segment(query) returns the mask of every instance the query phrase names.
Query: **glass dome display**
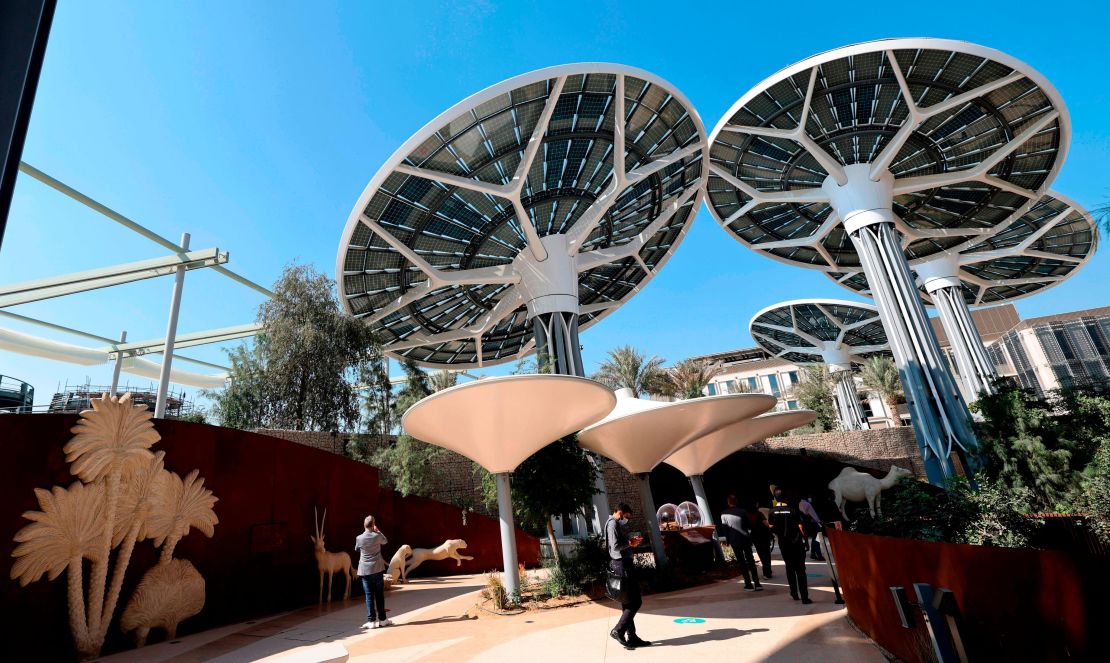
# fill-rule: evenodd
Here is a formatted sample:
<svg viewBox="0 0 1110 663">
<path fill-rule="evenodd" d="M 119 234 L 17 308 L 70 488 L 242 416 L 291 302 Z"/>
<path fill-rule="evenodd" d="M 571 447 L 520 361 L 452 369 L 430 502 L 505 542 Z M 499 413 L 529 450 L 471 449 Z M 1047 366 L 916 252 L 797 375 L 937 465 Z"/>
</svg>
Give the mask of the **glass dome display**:
<svg viewBox="0 0 1110 663">
<path fill-rule="evenodd" d="M 686 501 L 677 506 L 676 516 L 678 524 L 681 528 L 697 527 L 702 524 L 702 515 L 698 506 L 694 502 Z"/>
<path fill-rule="evenodd" d="M 679 507 L 670 503 L 661 506 L 657 511 L 657 520 L 662 531 L 676 530 L 680 528 L 677 515 Z"/>
</svg>

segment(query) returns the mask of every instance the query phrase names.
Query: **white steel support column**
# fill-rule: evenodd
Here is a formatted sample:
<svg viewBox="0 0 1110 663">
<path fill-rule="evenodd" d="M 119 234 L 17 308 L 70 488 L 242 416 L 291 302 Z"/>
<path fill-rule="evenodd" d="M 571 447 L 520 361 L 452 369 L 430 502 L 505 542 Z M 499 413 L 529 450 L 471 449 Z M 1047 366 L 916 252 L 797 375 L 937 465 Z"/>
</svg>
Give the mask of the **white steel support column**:
<svg viewBox="0 0 1110 663">
<path fill-rule="evenodd" d="M 877 180 L 871 180 L 869 164 L 857 164 L 844 167 L 849 182 L 840 185 L 830 176 L 821 187 L 828 193 L 835 213 L 842 221 L 854 245 L 880 315 L 899 371 L 929 481 L 940 486 L 953 472 L 949 459 L 953 450 L 961 455 L 977 444 L 970 426 L 970 414 L 948 370 L 896 233 L 893 209 L 893 177 L 888 173 L 879 174 Z"/>
<path fill-rule="evenodd" d="M 718 560 L 724 561 L 724 557 L 715 525 L 715 521 L 709 504 L 704 486 L 704 479 L 703 475 L 693 475 L 688 478 L 695 496 L 695 500 L 702 513 L 704 525 L 714 526 L 713 539 L 714 550 Z"/>
<path fill-rule="evenodd" d="M 117 352 L 116 355 L 111 386 L 111 395 L 116 396 L 117 394 L 120 374 L 122 367 L 123 357 L 121 352 Z M 121 331 L 119 342 L 122 344 L 127 340 L 127 331 Z"/>
<path fill-rule="evenodd" d="M 841 421 L 842 430 L 860 430 L 868 427 L 859 404 L 859 399 L 852 372 L 848 370 L 835 372 L 831 375 L 836 382 L 836 396 L 838 403 L 838 411 Z"/>
<path fill-rule="evenodd" d="M 667 565 L 667 559 L 664 549 L 661 533 L 656 515 L 656 508 L 650 487 L 650 473 L 641 473 L 636 475 L 639 482 L 639 487 L 641 498 L 641 507 L 644 511 L 644 515 L 648 528 L 648 533 L 654 552 L 656 567 L 659 568 Z"/>
<path fill-rule="evenodd" d="M 155 411 L 154 417 L 159 418 L 165 417 L 166 403 L 172 365 L 173 354 L 182 293 L 186 268 L 180 265 L 176 272 L 168 323 L 162 362 L 161 366 Z M 190 233 L 182 233 L 180 248 L 183 253 L 189 250 Z"/>
<path fill-rule="evenodd" d="M 503 571 L 502 582 L 511 601 L 519 600 L 520 593 L 519 578 L 514 522 L 511 499 L 510 473 L 499 473 L 494 475 L 496 484 L 498 508 L 503 557 Z"/>
<path fill-rule="evenodd" d="M 958 259 L 954 256 L 946 256 L 915 266 L 919 280 L 931 297 L 948 340 L 967 398 L 975 400 L 983 393 L 994 394 L 993 380 L 997 378 L 997 372 L 987 353 L 963 295 L 958 272 Z"/>
</svg>

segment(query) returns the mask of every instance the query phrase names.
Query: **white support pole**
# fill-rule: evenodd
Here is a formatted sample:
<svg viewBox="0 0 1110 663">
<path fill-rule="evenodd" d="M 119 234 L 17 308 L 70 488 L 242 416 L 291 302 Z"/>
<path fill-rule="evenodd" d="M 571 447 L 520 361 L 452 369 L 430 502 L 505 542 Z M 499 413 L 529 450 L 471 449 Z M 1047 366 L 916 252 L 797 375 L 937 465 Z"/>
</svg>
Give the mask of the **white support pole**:
<svg viewBox="0 0 1110 663">
<path fill-rule="evenodd" d="M 655 557 L 655 562 L 657 569 L 666 566 L 667 562 L 659 525 L 656 515 L 656 509 L 649 482 L 650 473 L 641 473 L 636 475 L 639 482 L 639 487 L 641 498 L 641 507 L 644 511 L 644 516 L 648 526 L 648 532 Z"/>
<path fill-rule="evenodd" d="M 496 485 L 503 558 L 503 584 L 511 601 L 518 600 L 520 595 L 519 577 L 514 523 L 511 499 L 510 474 L 506 472 L 494 474 Z"/>
<path fill-rule="evenodd" d="M 116 352 L 115 364 L 113 370 L 113 374 L 111 386 L 111 396 L 117 396 L 119 380 L 123 361 L 123 357 L 121 352 Z M 127 332 L 122 330 L 119 341 L 121 344 L 127 341 Z"/>
<path fill-rule="evenodd" d="M 166 409 L 166 403 L 169 385 L 175 340 L 185 273 L 185 266 L 179 266 L 176 271 L 175 280 L 171 301 L 170 312 L 160 373 L 155 413 L 155 418 L 164 418 Z M 182 252 L 188 251 L 190 240 L 190 233 L 182 233 L 180 248 Z"/>
<path fill-rule="evenodd" d="M 707 497 L 704 486 L 704 479 L 703 475 L 693 475 L 688 478 L 694 493 L 696 502 L 702 513 L 703 521 L 703 525 L 714 526 L 713 539 L 714 551 L 717 559 L 723 562 L 724 558 L 715 524 L 715 522 Z"/>
<path fill-rule="evenodd" d="M 931 295 L 954 357 L 966 398 L 970 401 L 977 400 L 981 394 L 992 394 L 994 390 L 993 382 L 997 375 L 996 370 L 988 355 L 959 287 L 943 287 L 933 291 Z"/>
</svg>

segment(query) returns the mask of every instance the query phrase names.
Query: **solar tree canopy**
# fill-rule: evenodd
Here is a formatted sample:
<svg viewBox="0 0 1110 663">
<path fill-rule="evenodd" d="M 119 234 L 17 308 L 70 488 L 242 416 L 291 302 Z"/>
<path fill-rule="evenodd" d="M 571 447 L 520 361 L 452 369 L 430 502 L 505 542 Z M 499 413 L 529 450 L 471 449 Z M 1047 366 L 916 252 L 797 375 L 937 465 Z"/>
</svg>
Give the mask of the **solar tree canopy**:
<svg viewBox="0 0 1110 663">
<path fill-rule="evenodd" d="M 760 347 L 774 356 L 796 364 L 828 364 L 836 370 L 849 370 L 852 363 L 862 363 L 872 356 L 889 354 L 889 343 L 877 309 L 874 305 L 833 299 L 803 299 L 784 302 L 768 307 L 755 314 L 749 324 L 750 334 Z"/>
<path fill-rule="evenodd" d="M 403 429 L 413 437 L 464 455 L 494 474 L 511 472 L 522 462 L 541 448 L 600 419 L 612 410 L 616 402 L 614 394 L 608 387 L 591 380 L 574 376 L 536 374 L 486 378 L 449 388 L 426 397 L 411 407 L 402 418 Z"/>
<path fill-rule="evenodd" d="M 969 306 L 991 305 L 1026 297 L 1056 285 L 1073 275 L 1091 259 L 1097 247 L 1098 237 L 1097 227 L 1089 212 L 1072 200 L 1054 192 L 1050 192 L 1021 206 L 1012 214 L 993 226 L 968 235 L 938 258 L 911 259 L 910 265 L 917 273 L 923 299 L 932 305 L 932 293 L 927 286 L 935 279 L 957 278 L 964 301 Z M 863 272 L 852 271 L 844 273 L 828 273 L 829 277 L 851 290 L 870 295 L 870 290 Z"/>
<path fill-rule="evenodd" d="M 765 414 L 729 425 L 698 439 L 683 447 L 667 458 L 664 462 L 676 468 L 688 477 L 702 475 L 711 467 L 732 454 L 765 439 L 816 421 L 816 413 L 810 410 L 795 410 Z"/>
<path fill-rule="evenodd" d="M 720 224 L 746 246 L 779 261 L 837 273 L 860 269 L 860 260 L 848 234 L 854 231 L 851 214 L 877 208 L 891 209 L 908 259 L 916 260 L 943 253 L 991 229 L 1046 190 L 1064 161 L 1070 134 L 1069 114 L 1055 88 L 1034 69 L 999 51 L 966 42 L 926 38 L 902 38 L 862 43 L 818 54 L 774 74 L 740 98 L 718 123 L 711 135 L 708 207 Z"/>
<path fill-rule="evenodd" d="M 701 201 L 705 171 L 706 132 L 691 103 L 671 85 L 648 72 L 618 64 L 584 63 L 543 69 L 512 78 L 473 95 L 441 114 L 404 143 L 380 168 L 357 201 L 344 230 L 337 258 L 337 280 L 343 308 L 373 327 L 391 356 L 410 358 L 423 365 L 459 368 L 496 364 L 525 356 L 535 345 L 530 317 L 559 310 L 578 315 L 578 329 L 590 326 L 620 306 L 658 272 L 685 235 Z"/>
<path fill-rule="evenodd" d="M 617 404 L 606 417 L 579 432 L 578 441 L 582 447 L 612 459 L 633 474 L 648 473 L 661 462 L 689 443 L 724 426 L 756 416 L 772 408 L 777 400 L 773 396 L 762 394 L 741 394 L 723 395 L 673 402 L 648 401 L 632 397 L 630 390 L 622 389 L 617 391 Z"/>
</svg>

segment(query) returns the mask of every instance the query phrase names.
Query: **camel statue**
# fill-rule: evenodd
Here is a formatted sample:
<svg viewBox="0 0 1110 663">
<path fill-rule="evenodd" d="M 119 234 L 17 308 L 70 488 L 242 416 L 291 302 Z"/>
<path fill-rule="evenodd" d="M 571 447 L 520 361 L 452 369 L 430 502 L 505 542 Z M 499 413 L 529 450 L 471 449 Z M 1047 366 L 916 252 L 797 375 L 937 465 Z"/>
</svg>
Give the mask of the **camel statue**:
<svg viewBox="0 0 1110 663">
<path fill-rule="evenodd" d="M 388 586 L 407 582 L 406 561 L 414 554 L 412 549 L 409 545 L 405 544 L 399 547 L 390 560 L 387 571 L 385 575 L 385 581 Z"/>
<path fill-rule="evenodd" d="M 310 536 L 314 546 L 320 581 L 320 593 L 319 602 L 324 603 L 324 578 L 327 574 L 327 602 L 332 601 L 332 584 L 333 574 L 337 572 L 343 575 L 346 581 L 344 600 L 350 599 L 352 580 L 355 573 L 349 554 L 345 552 L 330 552 L 325 549 L 324 524 L 326 520 L 326 508 L 323 517 L 324 518 L 316 522 L 316 536 Z M 314 506 L 314 519 L 317 518 L 317 512 Z"/>
<path fill-rule="evenodd" d="M 459 539 L 450 539 L 433 549 L 424 549 L 420 548 L 412 550 L 412 557 L 404 571 L 405 577 L 425 561 L 436 561 L 451 558 L 457 560 L 457 566 L 461 566 L 462 560 L 473 560 L 473 557 L 462 555 L 458 551 L 467 547 L 466 541 Z"/>
<path fill-rule="evenodd" d="M 896 466 L 892 466 L 886 476 L 880 480 L 869 474 L 858 471 L 850 467 L 845 467 L 837 477 L 828 484 L 828 488 L 834 492 L 834 498 L 837 506 L 846 519 L 845 505 L 847 501 L 858 502 L 867 501 L 872 517 L 881 516 L 881 491 L 889 489 L 897 483 L 901 478 L 911 476 L 911 471 Z"/>
</svg>

